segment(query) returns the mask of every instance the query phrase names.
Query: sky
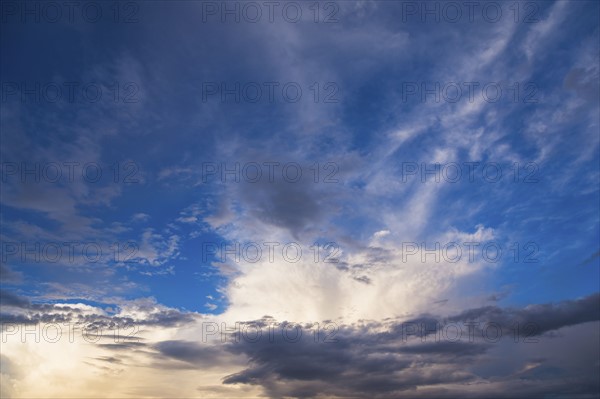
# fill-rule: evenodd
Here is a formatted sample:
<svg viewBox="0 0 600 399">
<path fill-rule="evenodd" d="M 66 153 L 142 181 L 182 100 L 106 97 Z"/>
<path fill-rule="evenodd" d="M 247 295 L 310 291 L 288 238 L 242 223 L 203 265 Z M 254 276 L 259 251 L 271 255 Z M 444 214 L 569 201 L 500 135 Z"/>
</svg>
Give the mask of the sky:
<svg viewBox="0 0 600 399">
<path fill-rule="evenodd" d="M 495 397 L 596 398 L 600 396 L 600 3 L 593 1 L 326 1 L 228 2 L 184 0 L 48 2 L 7 0 L 0 3 L 1 156 L 0 307 L 0 395 L 9 398 L 155 397 L 384 398 Z"/>
</svg>

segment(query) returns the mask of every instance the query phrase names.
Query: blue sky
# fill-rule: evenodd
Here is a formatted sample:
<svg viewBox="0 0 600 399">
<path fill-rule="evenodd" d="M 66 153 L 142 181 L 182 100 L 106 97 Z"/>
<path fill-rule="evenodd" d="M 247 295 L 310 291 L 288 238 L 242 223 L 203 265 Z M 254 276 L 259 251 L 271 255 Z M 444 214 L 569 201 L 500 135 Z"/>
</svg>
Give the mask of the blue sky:
<svg viewBox="0 0 600 399">
<path fill-rule="evenodd" d="M 269 22 L 267 6 L 256 3 L 263 14 L 257 23 L 248 22 L 244 2 L 155 1 L 147 2 L 90 2 L 103 11 L 96 23 L 76 8 L 71 21 L 64 5 L 57 23 L 40 2 L 31 2 L 28 15 L 22 2 L 3 3 L 1 32 L 2 294 L 31 304 L 26 310 L 3 305 L 2 316 L 35 319 L 32 308 L 68 305 L 108 317 L 150 318 L 154 309 L 200 320 L 252 321 L 268 315 L 281 322 L 315 323 L 330 319 L 351 327 L 360 321 L 406 320 L 425 314 L 448 318 L 475 308 L 522 309 L 526 313 L 535 304 L 581 304 L 599 292 L 600 251 L 598 2 L 589 1 L 481 2 L 470 21 L 467 5 L 457 2 L 463 16 L 452 24 L 442 2 L 360 1 L 318 2 L 317 22 L 310 2 L 291 2 L 303 12 L 296 23 L 278 7 Z M 255 380 L 227 369 L 224 385 L 253 386 L 268 397 L 313 395 L 301 382 L 282 371 L 277 381 L 289 380 L 289 392 L 268 376 Z M 435 262 L 433 252 L 422 260 L 422 248 L 477 242 L 476 258 Z M 206 251 L 210 244 L 244 247 L 253 242 L 264 249 L 258 262 L 239 261 Z M 168 337 L 151 335 L 161 355 L 178 357 L 181 328 Z M 314 244 L 335 243 L 337 263 L 312 262 Z M 15 396 L 36 396 L 17 375 L 7 374 Z M 279 249 L 288 242 L 303 249 L 299 263 L 286 260 Z M 260 357 L 252 347 L 227 350 L 273 366 L 279 361 Z M 503 251 L 497 263 L 485 259 L 479 249 L 491 243 Z M 267 260 L 264 242 L 280 242 L 274 261 Z M 407 263 L 403 260 L 408 244 L 422 245 Z M 453 182 L 445 173 L 458 164 L 462 174 Z M 597 315 L 587 330 L 572 334 L 598 334 Z M 332 396 L 349 394 L 312 381 Z M 530 367 L 502 362 L 495 370 Z M 349 392 L 366 395 L 370 381 Z M 224 7 L 234 7 L 241 21 L 232 14 L 220 15 Z M 258 164 L 262 174 L 256 183 L 249 180 Z M 73 259 L 69 259 L 67 242 L 76 243 Z M 239 180 L 219 171 L 237 169 Z M 80 248 L 103 252 L 97 259 Z M 269 165 L 275 165 L 273 182 L 268 179 Z M 489 378 L 482 365 L 477 378 Z M 290 180 L 299 166 L 302 178 Z M 397 386 L 380 395 L 396 395 Z M 128 394 L 145 395 L 129 386 Z M 262 96 L 250 101 L 258 87 Z M 435 7 L 428 16 L 422 7 Z"/>
</svg>

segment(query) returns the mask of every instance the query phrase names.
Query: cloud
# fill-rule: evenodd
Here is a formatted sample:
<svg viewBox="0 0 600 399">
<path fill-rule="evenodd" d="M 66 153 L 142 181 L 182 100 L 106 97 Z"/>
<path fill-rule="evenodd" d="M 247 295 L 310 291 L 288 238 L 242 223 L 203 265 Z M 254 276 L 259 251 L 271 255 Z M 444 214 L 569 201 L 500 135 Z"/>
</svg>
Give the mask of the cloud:
<svg viewBox="0 0 600 399">
<path fill-rule="evenodd" d="M 457 334 L 440 335 L 446 326 L 455 326 L 457 321 L 467 322 L 497 323 L 505 333 L 511 332 L 517 322 L 520 326 L 531 324 L 536 326 L 535 336 L 541 336 L 549 332 L 581 326 L 586 333 L 586 342 L 590 344 L 600 319 L 600 296 L 596 294 L 576 301 L 567 301 L 556 304 L 534 305 L 521 309 L 473 309 L 445 320 L 429 316 L 399 322 L 362 324 L 363 326 L 340 326 L 336 338 L 337 342 L 326 343 L 315 340 L 313 331 L 307 329 L 298 342 L 282 339 L 279 325 L 273 337 L 255 342 L 240 340 L 228 346 L 228 351 L 245 353 L 250 359 L 247 369 L 224 378 L 224 384 L 253 384 L 263 386 L 270 397 L 317 397 L 324 395 L 335 397 L 360 396 L 378 397 L 453 396 L 501 396 L 518 397 L 521 388 L 534 396 L 548 392 L 548 383 L 552 384 L 552 392 L 561 393 L 594 394 L 600 385 L 592 370 L 579 376 L 558 366 L 549 358 L 560 357 L 556 351 L 545 352 L 547 345 L 564 345 L 575 337 L 549 335 L 531 344 L 519 337 L 521 344 L 513 342 L 514 334 L 500 340 L 484 339 L 486 333 L 482 330 L 456 341 Z M 486 376 L 488 364 L 499 350 L 511 353 L 521 350 L 519 344 L 545 358 L 535 366 L 526 366 L 532 361 L 526 358 L 519 365 L 512 365 L 512 375 Z M 572 389 L 571 377 L 583 385 L 578 389 Z M 589 348 L 595 353 L 599 353 L 598 341 Z M 583 347 L 569 355 L 576 359 Z M 518 372 L 521 367 L 534 371 Z M 500 387 L 507 387 L 500 394 L 496 390 Z M 589 365 L 598 370 L 598 362 Z M 520 384 L 525 378 L 529 382 Z"/>
<path fill-rule="evenodd" d="M 303 8 L 305 19 L 296 25 L 280 18 L 274 23 L 200 23 L 206 3 L 190 2 L 172 8 L 140 3 L 143 18 L 135 25 L 110 24 L 121 39 L 116 47 L 97 36 L 104 25 L 67 27 L 55 23 L 53 31 L 76 28 L 74 40 L 61 40 L 41 26 L 3 25 L 23 46 L 3 46 L 7 82 L 38 79 L 99 81 L 111 98 L 110 83 L 136 82 L 140 101 L 129 105 L 120 101 L 97 104 L 32 104 L 17 100 L 2 105 L 2 159 L 8 162 L 96 162 L 107 166 L 131 157 L 140 168 L 137 185 L 114 184 L 113 168 L 105 174 L 111 184 L 36 184 L 15 178 L 2 186 L 3 241 L 87 239 L 103 246 L 130 239 L 139 245 L 130 262 L 106 261 L 47 269 L 39 265 L 1 264 L 1 322 L 31 328 L 50 323 L 80 323 L 114 333 L 117 326 L 138 327 L 133 337 L 125 331 L 97 342 L 21 342 L 22 335 L 2 347 L 2 397 L 116 396 L 336 397 L 449 397 L 598 396 L 598 294 L 555 303 L 549 301 L 597 291 L 596 268 L 568 268 L 597 248 L 598 58 L 596 4 L 559 1 L 533 5 L 540 23 L 514 22 L 516 7 L 506 8 L 499 23 L 484 22 L 478 5 L 475 22 L 456 23 L 403 22 L 402 2 L 350 1 Z M 440 253 L 420 249 L 406 262 L 401 243 L 490 242 L 522 244 L 532 239 L 544 244 L 540 264 L 517 268 L 510 259 L 500 262 L 431 260 Z M 496 162 L 504 168 L 506 180 L 494 184 L 404 181 L 401 166 L 405 163 Z M 219 94 L 204 102 L 201 84 L 208 82 L 295 82 L 304 89 L 300 102 L 227 103 Z M 228 164 L 298 161 L 304 174 L 298 182 L 263 179 L 259 182 L 203 181 L 202 163 Z M 499 103 L 488 102 L 478 93 L 474 101 L 424 101 L 418 94 L 406 102 L 403 83 L 498 82 L 506 95 Z M 277 242 L 276 261 L 201 261 L 196 239 L 241 243 Z M 201 342 L 203 322 L 248 324 L 252 320 L 264 328 L 274 323 L 276 337 L 260 341 Z M 64 45 L 45 69 L 22 67 L 25 47 L 32 58 L 52 50 L 52 42 Z M 512 167 L 532 161 L 539 163 L 539 183 L 522 184 Z M 304 256 L 296 263 L 282 258 L 281 248 L 288 242 L 298 243 Z M 296 343 L 283 339 L 280 329 L 300 323 L 304 333 Z M 340 23 L 313 23 L 313 12 L 324 13 L 332 6 Z M 468 331 L 457 343 L 437 338 L 458 326 Z M 330 332 L 316 330 L 315 322 L 337 325 L 333 342 L 321 342 Z M 529 94 L 525 83 L 533 81 L 538 101 L 529 103 L 510 97 Z M 323 183 L 323 165 L 335 165 L 335 183 Z M 335 88 L 336 102 L 324 102 L 325 87 Z M 544 305 L 519 306 L 530 298 L 544 298 Z M 498 328 L 505 332 L 496 343 L 488 337 Z M 207 273 L 190 271 L 199 264 L 211 268 Z M 545 284 L 514 284 L 540 278 Z M 179 310 L 191 303 L 200 313 Z M 322 173 L 315 183 L 314 164 Z M 136 35 L 119 35 L 135 27 Z M 597 260 L 596 252 L 582 264 Z"/>
<path fill-rule="evenodd" d="M 23 282 L 23 273 L 14 270 L 3 262 L 0 266 L 0 281 L 5 284 L 17 284 Z"/>
<path fill-rule="evenodd" d="M 146 228 L 142 234 L 140 245 L 132 256 L 132 260 L 137 260 L 144 264 L 152 266 L 160 266 L 180 255 L 179 246 L 180 237 L 174 234 L 167 237 L 155 232 L 152 228 Z"/>
<path fill-rule="evenodd" d="M 504 329 L 508 329 L 517 322 L 521 327 L 531 322 L 531 328 L 527 331 L 520 331 L 520 334 L 538 335 L 567 326 L 598 320 L 600 316 L 600 294 L 596 293 L 587 297 L 579 299 L 560 302 L 555 304 L 531 305 L 522 309 L 503 309 L 493 306 L 467 310 L 456 316 L 450 317 L 449 320 L 458 321 L 467 321 L 471 320 L 492 321 L 498 324 Z"/>
<path fill-rule="evenodd" d="M 25 308 L 29 307 L 30 303 L 26 298 L 18 296 L 13 293 L 9 291 L 1 290 L 0 293 L 0 301 L 4 306 L 21 307 Z"/>
<path fill-rule="evenodd" d="M 547 392 L 549 385 L 556 394 L 591 394 L 598 386 L 595 370 L 600 350 L 595 333 L 600 321 L 600 293 L 576 300 L 516 308 L 489 307 L 470 309 L 450 317 L 425 314 L 418 317 L 342 324 L 330 322 L 299 324 L 277 321 L 269 316 L 235 325 L 220 324 L 220 315 L 210 318 L 166 308 L 149 299 L 125 302 L 113 317 L 87 305 L 33 304 L 12 293 L 3 292 L 3 303 L 22 310 L 31 323 L 53 323 L 62 315 L 62 322 L 85 322 L 93 329 L 100 328 L 107 332 L 116 325 L 140 326 L 133 338 L 125 328 L 117 343 L 108 335 L 95 345 L 80 348 L 81 344 L 65 348 L 81 351 L 107 369 L 106 375 L 93 380 L 102 385 L 116 373 L 127 373 L 132 367 L 147 366 L 139 371 L 149 387 L 157 388 L 163 379 L 150 378 L 157 371 L 168 369 L 170 379 L 185 378 L 187 372 L 210 371 L 211 378 L 248 394 L 261 392 L 270 397 L 366 396 L 380 398 L 426 396 L 500 396 L 498 391 L 515 398 L 524 392 L 534 396 Z M 7 349 L 5 363 L 13 360 L 16 353 L 30 347 L 42 356 L 48 344 L 26 345 L 21 342 L 12 340 L 2 346 Z M 39 364 L 21 364 L 18 368 L 3 368 L 4 379 L 9 379 L 17 392 L 23 392 L 21 367 L 28 367 L 31 373 Z M 577 368 L 561 367 L 561 363 L 592 366 L 592 370 L 580 373 Z M 537 330 L 514 332 L 515 324 L 536 326 Z M 488 331 L 493 322 L 505 333 L 500 338 Z M 215 334 L 207 335 L 206 322 L 218 327 Z M 218 385 L 204 384 L 202 389 L 216 393 Z M 106 392 L 122 392 L 124 381 Z M 70 363 L 73 368 L 81 356 L 77 355 Z M 49 375 L 62 376 L 57 368 Z M 461 336 L 457 334 L 457 325 L 463 330 Z"/>
<path fill-rule="evenodd" d="M 230 363 L 230 361 L 226 359 L 222 350 L 217 347 L 205 346 L 199 345 L 193 342 L 173 340 L 175 341 L 165 341 L 159 342 L 156 346 L 157 349 L 163 356 L 189 363 L 189 367 L 195 369 L 199 367 L 204 368 L 209 368 L 216 365 L 221 365 L 226 363 Z"/>
<path fill-rule="evenodd" d="M 144 222 L 149 220 L 151 216 L 145 213 L 137 213 L 132 216 L 132 220 L 138 222 Z"/>
<path fill-rule="evenodd" d="M 11 323 L 25 323 L 29 324 L 63 322 L 78 323 L 105 328 L 117 325 L 131 325 L 165 327 L 172 327 L 192 323 L 199 315 L 195 313 L 187 313 L 158 304 L 153 298 L 141 298 L 134 300 L 121 300 L 117 310 L 109 314 L 104 310 L 94 306 L 77 303 L 34 303 L 27 298 L 6 290 L 0 290 L 0 299 L 3 309 L 0 315 L 2 322 Z"/>
</svg>

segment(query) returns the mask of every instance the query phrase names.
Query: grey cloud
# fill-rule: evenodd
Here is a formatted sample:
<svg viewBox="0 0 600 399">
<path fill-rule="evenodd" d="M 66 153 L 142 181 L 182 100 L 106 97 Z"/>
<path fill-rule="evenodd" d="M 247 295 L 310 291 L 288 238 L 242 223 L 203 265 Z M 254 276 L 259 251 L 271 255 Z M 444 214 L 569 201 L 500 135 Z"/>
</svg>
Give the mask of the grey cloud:
<svg viewBox="0 0 600 399">
<path fill-rule="evenodd" d="M 442 318 L 434 315 L 423 315 L 406 320 L 390 319 L 386 321 L 338 326 L 334 342 L 323 342 L 323 330 L 315 341 L 314 324 L 302 325 L 303 334 L 297 342 L 286 341 L 278 331 L 291 323 L 277 322 L 269 316 L 243 324 L 264 328 L 275 323 L 275 334 L 272 341 L 265 337 L 252 343 L 232 333 L 225 344 L 204 344 L 194 341 L 172 340 L 152 344 L 130 340 L 99 345 L 124 355 L 131 351 L 142 351 L 166 369 L 199 369 L 238 364 L 241 358 L 248 361 L 240 371 L 223 377 L 224 385 L 245 384 L 261 386 L 269 397 L 315 397 L 321 395 L 336 397 L 354 396 L 380 398 L 432 396 L 439 397 L 537 397 L 552 393 L 570 396 L 592 397 L 598 392 L 599 382 L 594 370 L 582 373 L 566 366 L 560 367 L 546 346 L 531 345 L 523 348 L 536 355 L 525 355 L 508 367 L 507 372 L 488 372 L 497 360 L 497 353 L 513 346 L 512 336 L 507 335 L 498 344 L 482 340 L 452 342 L 435 338 L 449 323 L 496 322 L 503 328 L 512 328 L 513 323 L 533 323 L 539 326 L 540 345 L 552 345 L 552 341 L 569 342 L 564 334 L 543 334 L 565 327 L 576 326 L 597 332 L 600 316 L 599 293 L 584 298 L 552 304 L 531 305 L 523 308 L 484 307 L 465 311 L 455 316 Z M 196 315 L 175 311 L 158 312 L 144 320 L 83 314 L 67 307 L 48 304 L 36 304 L 5 290 L 2 294 L 3 301 L 24 312 L 29 321 L 56 320 L 60 318 L 89 322 L 93 326 L 105 328 L 121 323 L 132 323 L 142 326 L 171 326 L 194 321 Z M 597 345 L 579 346 L 579 350 L 598 351 Z M 422 327 L 407 334 L 406 325 Z M 575 362 L 582 358 L 575 352 Z M 104 361 L 112 362 L 108 356 Z"/>
<path fill-rule="evenodd" d="M 254 186 L 249 184 L 247 192 L 251 201 L 252 211 L 258 218 L 268 223 L 287 228 L 291 231 L 295 232 L 305 227 L 312 222 L 318 221 L 323 211 L 322 207 L 315 195 L 311 195 L 310 187 L 293 183 L 282 182 L 270 185 Z"/>
<path fill-rule="evenodd" d="M 124 362 L 120 359 L 115 357 L 109 356 L 101 356 L 103 357 L 98 357 L 94 359 L 114 364 L 121 364 Z"/>
<path fill-rule="evenodd" d="M 521 334 L 539 335 L 562 327 L 600 320 L 600 292 L 580 299 L 565 301 L 554 304 L 531 305 L 522 309 L 507 309 L 491 306 L 468 310 L 456 316 L 450 317 L 449 321 L 460 321 L 465 322 L 473 320 L 484 322 L 493 322 L 499 324 L 502 328 L 511 329 L 517 323 L 522 326 L 529 324 L 534 327 L 526 331 L 520 331 Z"/>
<path fill-rule="evenodd" d="M 488 346 L 484 344 L 463 342 L 435 342 L 431 343 L 427 343 L 418 345 L 404 347 L 399 350 L 404 353 L 421 354 L 432 354 L 448 356 L 473 356 L 483 354 L 488 348 Z"/>
<path fill-rule="evenodd" d="M 372 281 L 369 277 L 365 276 L 361 276 L 359 277 L 358 277 L 353 278 L 357 281 L 361 282 L 365 284 L 371 284 L 371 280 Z"/>
<path fill-rule="evenodd" d="M 565 76 L 564 83 L 564 87 L 569 90 L 575 91 L 580 97 L 592 102 L 597 102 L 599 98 L 600 84 L 599 70 L 596 64 L 596 66 L 589 68 L 574 68 Z"/>
<path fill-rule="evenodd" d="M 196 313 L 183 312 L 173 309 L 162 309 L 157 311 L 149 305 L 138 303 L 138 308 L 147 313 L 146 319 L 134 319 L 130 317 L 124 317 L 96 314 L 86 314 L 80 309 L 64 305 L 59 305 L 48 303 L 33 303 L 26 298 L 6 290 L 0 290 L 0 299 L 3 309 L 0 315 L 0 321 L 4 323 L 24 323 L 28 324 L 43 323 L 64 323 L 68 322 L 85 324 L 90 328 L 104 328 L 113 329 L 118 326 L 140 326 L 173 327 L 195 322 L 199 317 Z"/>
<path fill-rule="evenodd" d="M 215 365 L 222 364 L 224 355 L 223 351 L 219 348 L 207 345 L 201 345 L 195 342 L 176 340 L 159 342 L 155 348 L 164 356 L 170 358 L 179 360 L 190 364 L 191 369 L 193 365 L 207 367 L 211 365 Z"/>
<path fill-rule="evenodd" d="M 473 341 L 452 342 L 448 340 L 435 340 L 435 336 L 449 323 L 477 321 L 498 323 L 502 328 L 512 328 L 513 323 L 533 323 L 540 327 L 537 335 L 573 325 L 596 329 L 597 325 L 587 323 L 600 320 L 599 294 L 594 294 L 585 298 L 553 304 L 533 305 L 520 309 L 489 307 L 468 310 L 456 316 L 444 319 L 426 315 L 401 322 L 369 323 L 363 326 L 341 326 L 336 337 L 339 341 L 330 343 L 316 342 L 310 330 L 297 343 L 286 342 L 276 333 L 273 341 L 248 342 L 242 339 L 225 345 L 227 351 L 246 355 L 249 359 L 248 368 L 224 378 L 224 384 L 249 384 L 262 386 L 269 397 L 314 397 L 320 395 L 346 397 L 454 397 L 458 396 L 471 397 L 539 397 L 549 394 L 580 395 L 593 397 L 598 393 L 599 380 L 593 371 L 577 377 L 572 370 L 562 369 L 553 363 L 540 358 L 527 360 L 521 366 L 525 371 L 516 371 L 504 376 L 489 376 L 477 370 L 487 367 L 492 358 L 490 350 L 499 350 L 498 345 L 513 345 L 512 336 L 506 336 L 497 344 L 478 338 Z M 411 334 L 406 334 L 405 325 L 422 326 Z M 544 340 L 560 339 L 546 334 Z M 531 362 L 539 364 L 533 368 L 526 365 Z M 448 384 L 453 385 L 452 389 L 441 387 Z M 538 348 L 530 345 L 529 350 Z"/>
<path fill-rule="evenodd" d="M 15 284 L 22 282 L 23 277 L 22 273 L 14 270 L 7 265 L 4 264 L 0 264 L 0 282 L 4 283 Z"/>
<path fill-rule="evenodd" d="M 119 351 L 127 351 L 132 350 L 143 349 L 147 347 L 147 344 L 140 342 L 120 342 L 122 343 L 100 344 L 98 345 L 101 347 L 105 347 L 103 348 Z"/>
<path fill-rule="evenodd" d="M 30 302 L 25 298 L 17 295 L 5 290 L 0 290 L 0 303 L 2 306 L 6 306 L 19 307 L 26 308 L 30 306 Z"/>
</svg>

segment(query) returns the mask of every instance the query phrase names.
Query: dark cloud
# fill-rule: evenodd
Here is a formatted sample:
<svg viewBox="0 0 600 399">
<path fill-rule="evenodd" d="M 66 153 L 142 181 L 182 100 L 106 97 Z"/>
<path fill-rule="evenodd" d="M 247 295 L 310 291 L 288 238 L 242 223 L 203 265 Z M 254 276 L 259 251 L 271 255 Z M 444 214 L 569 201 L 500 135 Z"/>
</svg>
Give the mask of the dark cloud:
<svg viewBox="0 0 600 399">
<path fill-rule="evenodd" d="M 486 338 L 481 326 L 496 322 L 504 332 L 512 331 L 514 323 L 537 326 L 534 330 L 519 331 L 518 341 L 522 343 L 535 332 L 535 337 L 564 327 L 583 325 L 597 330 L 598 324 L 584 324 L 600 320 L 600 296 L 595 294 L 585 298 L 553 304 L 534 305 L 519 309 L 488 307 L 469 310 L 444 320 L 428 314 L 404 322 L 368 323 L 361 326 L 339 326 L 335 337 L 337 342 L 323 342 L 315 339 L 314 329 L 307 327 L 298 342 L 290 342 L 280 336 L 281 325 L 277 326 L 272 340 L 262 339 L 257 342 L 241 339 L 230 342 L 224 347 L 231 353 L 244 354 L 249 360 L 247 368 L 224 378 L 224 384 L 248 384 L 262 386 L 269 397 L 314 397 L 319 395 L 347 397 L 456 397 L 538 397 L 549 394 L 598 397 L 599 379 L 593 369 L 578 375 L 542 358 L 523 360 L 512 373 L 502 376 L 486 376 L 486 372 L 478 372 L 478 367 L 489 367 L 491 352 L 505 345 L 514 345 L 514 335 L 507 334 L 500 340 Z M 472 334 L 466 334 L 458 341 L 444 334 L 448 326 L 455 326 L 460 323 L 473 326 Z M 552 340 L 558 337 L 546 334 L 544 339 Z M 195 353 L 184 349 L 179 348 L 182 353 Z M 454 389 L 441 388 L 449 383 Z M 598 351 L 597 344 L 588 350 Z M 529 345 L 528 350 L 539 348 Z"/>
<path fill-rule="evenodd" d="M 448 364 L 442 358 L 450 355 L 469 356 L 481 354 L 485 351 L 484 345 L 470 344 L 455 344 L 443 342 L 428 343 L 423 345 L 410 345 L 403 341 L 400 334 L 387 332 L 371 332 L 372 325 L 368 328 L 340 327 L 335 337 L 338 342 L 315 342 L 314 330 L 305 330 L 299 342 L 290 342 L 276 333 L 272 342 L 265 339 L 258 342 L 238 341 L 228 346 L 228 350 L 234 353 L 243 352 L 249 359 L 249 367 L 224 379 L 224 384 L 255 384 L 263 386 L 271 397 L 287 396 L 298 397 L 310 397 L 322 394 L 337 396 L 369 396 L 392 395 L 396 393 L 413 390 L 419 385 L 458 382 L 470 378 L 466 373 L 446 370 L 442 373 L 435 367 L 421 374 L 415 370 L 428 368 L 421 356 L 436 356 L 435 363 L 439 365 Z M 280 331 L 280 325 L 274 331 Z"/>
<path fill-rule="evenodd" d="M 179 360 L 197 366 L 203 366 L 221 364 L 224 352 L 220 348 L 207 345 L 201 345 L 195 342 L 176 340 L 164 341 L 156 345 L 156 348 L 163 356 Z"/>
<path fill-rule="evenodd" d="M 15 271 L 8 266 L 4 264 L 0 264 L 0 282 L 10 284 L 14 284 L 21 283 L 23 279 L 23 275 L 21 272 Z"/>
<path fill-rule="evenodd" d="M 24 298 L 5 290 L 0 290 L 0 306 L 7 306 L 23 308 L 28 308 L 30 305 L 29 301 L 25 298 Z"/>
<path fill-rule="evenodd" d="M 320 185 L 311 183 L 310 178 L 305 176 L 298 181 L 292 181 L 294 171 L 290 173 L 291 179 L 285 180 L 280 176 L 271 182 L 266 177 L 255 183 L 247 183 L 240 186 L 236 197 L 241 199 L 250 214 L 262 222 L 287 229 L 297 238 L 302 231 L 318 224 L 326 217 L 331 217 L 334 213 L 330 201 L 332 196 L 323 196 L 323 189 Z M 329 202 L 323 199 L 328 198 Z"/>
<path fill-rule="evenodd" d="M 423 354 L 431 354 L 451 356 L 473 356 L 483 354 L 488 348 L 488 346 L 484 344 L 464 342 L 434 342 L 432 343 L 428 343 L 417 345 L 403 347 L 400 351 L 404 353 Z"/>
<path fill-rule="evenodd" d="M 520 330 L 520 334 L 538 335 L 567 326 L 593 321 L 600 320 L 600 292 L 581 299 L 565 301 L 554 304 L 531 305 L 522 309 L 507 309 L 491 306 L 468 310 L 448 319 L 452 321 L 468 322 L 475 320 L 480 322 L 495 323 L 507 330 L 514 328 L 515 322 L 522 327 L 529 326 Z"/>
<path fill-rule="evenodd" d="M 198 341 L 172 340 L 151 344 L 137 337 L 97 345 L 120 354 L 97 359 L 117 365 L 121 355 L 141 351 L 164 369 L 204 369 L 224 366 L 241 365 L 238 372 L 224 376 L 222 383 L 260 386 L 268 397 L 314 397 L 318 396 L 387 398 L 406 397 L 540 397 L 551 393 L 571 397 L 598 397 L 600 364 L 593 357 L 599 353 L 597 334 L 600 317 L 600 293 L 580 299 L 516 308 L 502 308 L 491 306 L 467 310 L 451 317 L 439 317 L 427 314 L 405 320 L 389 319 L 382 322 L 363 322 L 351 325 L 334 325 L 334 333 L 313 322 L 299 326 L 286 322 L 277 322 L 269 316 L 239 325 L 252 328 L 246 337 L 238 330 L 227 335 L 224 343 L 202 343 Z M 2 291 L 2 302 L 23 312 L 3 315 L 3 322 L 57 322 L 61 320 L 87 322 L 91 328 L 109 328 L 122 324 L 142 326 L 172 326 L 197 321 L 196 315 L 171 310 L 155 312 L 144 320 L 87 314 L 67 306 L 33 303 L 11 292 Z M 505 334 L 498 340 L 486 338 L 483 326 L 495 323 Z M 585 333 L 576 338 L 568 337 L 561 328 L 578 328 Z M 536 326 L 513 334 L 515 324 Z M 515 360 L 506 355 L 507 350 L 524 353 Z M 453 328 L 458 325 L 464 329 L 458 339 Z M 523 344 L 531 337 L 537 337 L 536 345 Z M 259 339 L 250 339 L 257 329 L 263 331 Z M 515 338 L 522 349 L 513 349 Z M 472 331 L 467 331 L 464 326 L 474 326 Z M 572 344 L 572 349 L 561 349 Z"/>
<path fill-rule="evenodd" d="M 371 284 L 372 280 L 369 277 L 365 276 L 361 276 L 359 277 L 358 277 L 353 278 L 357 281 L 367 284 Z"/>
</svg>

